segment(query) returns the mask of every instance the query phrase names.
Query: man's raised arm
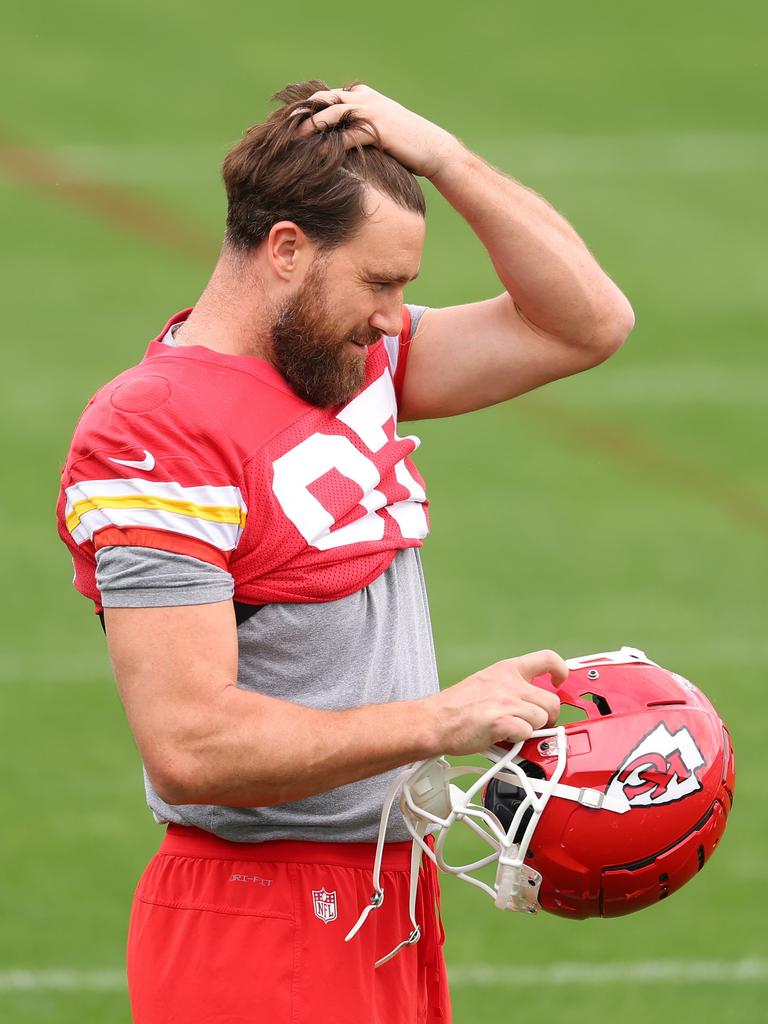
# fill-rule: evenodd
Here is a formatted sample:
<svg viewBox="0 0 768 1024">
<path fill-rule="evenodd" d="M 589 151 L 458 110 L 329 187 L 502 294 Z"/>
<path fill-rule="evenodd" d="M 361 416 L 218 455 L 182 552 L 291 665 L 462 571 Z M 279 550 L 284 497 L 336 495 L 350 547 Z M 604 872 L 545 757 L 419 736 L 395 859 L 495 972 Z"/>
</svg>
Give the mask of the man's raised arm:
<svg viewBox="0 0 768 1024">
<path fill-rule="evenodd" d="M 402 420 L 451 415 L 491 405 L 601 362 L 620 347 L 635 323 L 631 305 L 614 282 L 606 275 L 573 228 L 541 196 L 486 164 L 445 130 L 364 85 L 316 94 L 315 100 L 331 104 L 303 124 L 301 131 L 322 130 L 335 124 L 350 107 L 375 127 L 379 145 L 415 173 L 427 177 L 473 229 L 485 247 L 506 292 L 486 301 L 427 311 L 422 318 L 411 349 L 400 409 Z M 371 144 L 372 136 L 360 130 L 349 133 L 349 144 Z"/>
</svg>

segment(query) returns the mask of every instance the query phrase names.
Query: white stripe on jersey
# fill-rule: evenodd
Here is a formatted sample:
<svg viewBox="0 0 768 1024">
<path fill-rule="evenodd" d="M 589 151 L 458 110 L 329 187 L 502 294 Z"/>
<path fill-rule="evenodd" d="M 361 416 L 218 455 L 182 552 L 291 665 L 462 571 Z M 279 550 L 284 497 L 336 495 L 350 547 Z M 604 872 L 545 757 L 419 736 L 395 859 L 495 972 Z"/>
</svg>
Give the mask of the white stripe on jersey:
<svg viewBox="0 0 768 1024">
<path fill-rule="evenodd" d="M 248 512 L 240 489 L 234 486 L 216 486 L 208 485 L 185 487 L 173 481 L 153 481 L 147 478 L 115 478 L 81 481 L 71 485 L 65 489 L 67 501 L 65 515 L 69 516 L 76 502 L 98 495 L 112 496 L 133 495 L 151 495 L 170 500 L 189 502 L 197 505 L 219 507 L 240 507 L 244 514 Z"/>
<path fill-rule="evenodd" d="M 66 488 L 66 504 L 65 515 L 68 529 L 76 543 L 92 540 L 95 532 L 108 526 L 158 528 L 197 538 L 226 551 L 233 550 L 239 540 L 246 521 L 247 509 L 239 488 L 232 486 L 204 486 L 185 487 L 175 482 L 154 481 L 143 478 L 106 479 L 81 481 Z"/>
</svg>

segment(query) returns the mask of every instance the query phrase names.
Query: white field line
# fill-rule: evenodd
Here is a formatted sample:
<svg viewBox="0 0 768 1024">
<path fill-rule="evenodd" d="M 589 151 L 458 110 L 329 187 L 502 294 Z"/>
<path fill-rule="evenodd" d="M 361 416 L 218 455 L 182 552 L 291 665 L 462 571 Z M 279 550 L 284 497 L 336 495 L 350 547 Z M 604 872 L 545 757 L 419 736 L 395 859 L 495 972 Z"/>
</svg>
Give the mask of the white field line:
<svg viewBox="0 0 768 1024">
<path fill-rule="evenodd" d="M 607 964 L 585 963 L 559 963 L 537 966 L 511 966 L 484 964 L 457 966 L 449 970 L 451 984 L 456 987 L 473 986 L 508 986 L 622 984 L 629 982 L 656 983 L 763 983 L 768 981 L 768 960 L 753 957 L 735 961 L 656 961 Z"/>
<path fill-rule="evenodd" d="M 63 655 L 45 654 L 38 655 L 3 653 L 0 657 L 0 683 L 70 683 L 104 681 L 112 681 L 112 673 L 109 660 L 105 653 Z M 100 639 L 96 636 L 96 643 Z"/>
<path fill-rule="evenodd" d="M 753 957 L 734 961 L 659 961 L 607 964 L 581 963 L 560 963 L 538 966 L 476 964 L 452 967 L 449 971 L 451 986 L 456 987 L 501 985 L 506 987 L 567 985 L 622 984 L 629 982 L 663 983 L 762 983 L 768 981 L 768 960 Z M 126 986 L 125 972 L 119 969 L 81 970 L 59 968 L 42 970 L 16 969 L 0 971 L 0 992 L 73 991 L 123 991 Z"/>
<path fill-rule="evenodd" d="M 51 991 L 112 991 L 126 989 L 126 977 L 123 969 L 78 970 L 65 968 L 41 969 L 11 969 L 0 971 L 0 992 Z"/>
</svg>

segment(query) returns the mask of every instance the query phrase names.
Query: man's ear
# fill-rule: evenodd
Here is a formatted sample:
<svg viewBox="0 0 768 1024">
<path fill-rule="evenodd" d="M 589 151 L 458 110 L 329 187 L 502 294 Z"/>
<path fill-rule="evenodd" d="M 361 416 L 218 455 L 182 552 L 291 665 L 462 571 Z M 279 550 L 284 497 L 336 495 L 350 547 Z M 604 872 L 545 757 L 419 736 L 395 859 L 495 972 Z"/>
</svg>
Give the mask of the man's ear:
<svg viewBox="0 0 768 1024">
<path fill-rule="evenodd" d="M 313 261 L 316 253 L 316 245 L 308 237 L 301 228 L 291 221 L 280 221 L 272 226 L 267 239 L 267 259 L 274 273 L 284 282 L 290 284 L 299 284 Z"/>
</svg>

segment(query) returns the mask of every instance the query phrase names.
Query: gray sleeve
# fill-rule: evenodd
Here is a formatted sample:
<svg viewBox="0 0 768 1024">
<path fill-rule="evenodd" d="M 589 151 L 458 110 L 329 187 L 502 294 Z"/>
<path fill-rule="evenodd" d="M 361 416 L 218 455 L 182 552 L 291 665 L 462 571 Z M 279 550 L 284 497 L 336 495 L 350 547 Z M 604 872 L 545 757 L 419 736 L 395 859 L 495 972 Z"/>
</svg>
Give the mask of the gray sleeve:
<svg viewBox="0 0 768 1024">
<path fill-rule="evenodd" d="M 401 353 L 401 335 L 395 335 L 391 336 L 384 336 L 383 340 L 388 354 L 392 376 L 395 378 Z M 410 333 L 410 337 L 412 338 L 424 313 L 429 307 L 406 304 L 405 308 L 408 310 L 411 322 Z"/>
<path fill-rule="evenodd" d="M 410 333 L 412 338 L 416 331 L 421 318 L 429 307 L 417 305 L 406 304 L 411 320 L 411 329 Z"/>
<path fill-rule="evenodd" d="M 96 581 L 104 607 L 127 608 L 194 605 L 232 600 L 235 582 L 227 571 L 193 557 L 145 547 L 109 546 L 96 551 Z"/>
</svg>

